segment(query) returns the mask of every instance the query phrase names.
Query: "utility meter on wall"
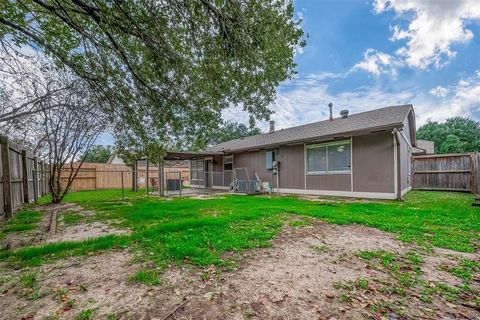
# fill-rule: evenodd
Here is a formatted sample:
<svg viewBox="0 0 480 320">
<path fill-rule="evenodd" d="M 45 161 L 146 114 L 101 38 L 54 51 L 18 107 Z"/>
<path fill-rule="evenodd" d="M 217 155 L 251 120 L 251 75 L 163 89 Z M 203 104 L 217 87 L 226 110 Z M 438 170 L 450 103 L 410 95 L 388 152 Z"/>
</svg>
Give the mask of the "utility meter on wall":
<svg viewBox="0 0 480 320">
<path fill-rule="evenodd" d="M 276 161 L 276 160 L 272 162 L 273 175 L 274 174 L 276 174 L 278 172 L 279 168 L 279 161 Z"/>
</svg>

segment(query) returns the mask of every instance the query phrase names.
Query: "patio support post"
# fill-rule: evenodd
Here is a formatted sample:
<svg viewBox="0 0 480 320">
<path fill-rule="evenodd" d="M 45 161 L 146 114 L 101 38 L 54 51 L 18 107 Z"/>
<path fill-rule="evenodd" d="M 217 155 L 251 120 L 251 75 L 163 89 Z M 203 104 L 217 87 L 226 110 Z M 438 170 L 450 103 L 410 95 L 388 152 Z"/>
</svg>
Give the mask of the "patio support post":
<svg viewBox="0 0 480 320">
<path fill-rule="evenodd" d="M 162 182 L 162 186 L 161 191 L 162 189 L 162 196 L 165 196 L 165 177 L 164 164 L 162 160 L 161 167 L 161 174 Z"/>
<path fill-rule="evenodd" d="M 163 160 L 161 156 L 159 157 L 158 168 L 158 190 L 160 198 L 162 195 L 163 197 Z"/>
<path fill-rule="evenodd" d="M 148 196 L 149 182 L 149 162 L 147 158 L 146 163 L 146 193 Z"/>
<path fill-rule="evenodd" d="M 162 164 L 161 166 L 162 160 L 160 156 L 158 159 L 158 196 L 161 197 L 162 195 Z"/>
</svg>

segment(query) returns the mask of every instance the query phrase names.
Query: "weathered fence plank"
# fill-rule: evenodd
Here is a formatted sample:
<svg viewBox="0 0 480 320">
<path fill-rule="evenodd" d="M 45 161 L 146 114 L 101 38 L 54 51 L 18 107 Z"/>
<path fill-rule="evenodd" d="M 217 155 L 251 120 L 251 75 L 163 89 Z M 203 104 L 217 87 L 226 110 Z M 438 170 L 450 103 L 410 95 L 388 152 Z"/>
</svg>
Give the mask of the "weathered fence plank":
<svg viewBox="0 0 480 320">
<path fill-rule="evenodd" d="M 21 159 L 22 175 L 22 179 L 23 199 L 23 203 L 29 203 L 29 199 L 28 174 L 27 159 L 27 155 L 26 150 L 22 150 L 21 153 Z"/>
<path fill-rule="evenodd" d="M 7 137 L 0 136 L 1 161 L 2 173 L 3 205 L 3 209 L 4 215 L 9 219 L 13 214 L 12 191 L 10 170 L 10 166 L 9 145 Z"/>
<path fill-rule="evenodd" d="M 35 158 L 29 156 L 25 150 L 18 150 L 10 144 L 7 137 L 0 136 L 0 219 L 6 218 L 10 218 L 16 210 L 20 208 L 25 203 L 29 203 L 36 200 L 40 196 L 46 194 L 46 189 L 39 185 L 44 183 L 44 178 L 36 172 L 38 165 Z"/>
<path fill-rule="evenodd" d="M 412 158 L 413 176 L 413 188 L 416 189 L 473 192 L 477 188 L 478 172 L 475 168 L 475 162 L 479 155 L 477 154 L 449 154 L 445 155 L 438 155 L 416 156 Z"/>
</svg>

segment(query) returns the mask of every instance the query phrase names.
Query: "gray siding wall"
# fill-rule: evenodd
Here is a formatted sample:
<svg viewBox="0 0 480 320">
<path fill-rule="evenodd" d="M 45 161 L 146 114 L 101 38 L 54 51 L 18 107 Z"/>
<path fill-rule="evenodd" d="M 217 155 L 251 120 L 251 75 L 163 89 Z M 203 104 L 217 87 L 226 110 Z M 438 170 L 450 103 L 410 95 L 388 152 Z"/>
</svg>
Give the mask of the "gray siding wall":
<svg viewBox="0 0 480 320">
<path fill-rule="evenodd" d="M 352 138 L 353 148 L 352 158 L 353 174 L 353 192 L 394 193 L 394 154 L 393 135 L 388 132 L 380 132 Z M 351 183 L 352 179 L 350 174 L 305 175 L 304 145 L 277 148 L 276 158 L 280 163 L 279 183 L 281 189 L 305 189 L 305 185 L 308 190 L 343 191 L 352 191 Z M 273 183 L 272 171 L 266 169 L 265 158 L 265 150 L 239 153 L 234 155 L 234 168 L 246 167 L 257 172 L 258 176 L 264 181 L 268 181 L 273 187 Z"/>
<path fill-rule="evenodd" d="M 369 192 L 390 193 L 394 193 L 394 155 L 393 134 L 386 132 L 380 132 L 353 138 L 353 192 Z"/>
<path fill-rule="evenodd" d="M 244 152 L 242 153 L 234 154 L 234 167 L 237 168 L 245 167 L 255 171 L 262 181 L 269 182 L 272 187 L 272 170 L 266 170 L 265 150 L 262 151 Z"/>
<path fill-rule="evenodd" d="M 340 191 L 351 191 L 351 174 L 327 174 L 325 175 L 307 175 L 307 190 L 317 190 Z"/>
<path fill-rule="evenodd" d="M 279 178 L 279 184 L 281 188 L 294 189 L 305 189 L 305 172 L 304 165 L 305 167 L 304 154 L 304 145 L 299 145 L 297 146 L 285 147 L 279 148 L 277 155 L 277 159 L 280 163 Z"/>
</svg>

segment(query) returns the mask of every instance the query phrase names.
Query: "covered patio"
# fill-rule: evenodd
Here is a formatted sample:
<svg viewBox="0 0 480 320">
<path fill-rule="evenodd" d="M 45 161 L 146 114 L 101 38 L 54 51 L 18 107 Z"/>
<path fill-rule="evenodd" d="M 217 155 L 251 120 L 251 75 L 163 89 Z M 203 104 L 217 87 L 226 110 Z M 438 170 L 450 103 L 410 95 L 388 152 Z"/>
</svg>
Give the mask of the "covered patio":
<svg viewBox="0 0 480 320">
<path fill-rule="evenodd" d="M 137 160 L 136 165 L 137 169 L 140 164 L 146 167 L 146 172 L 139 177 L 138 170 L 131 171 L 135 175 L 132 181 L 137 181 L 137 185 L 132 185 L 132 190 L 138 189 L 138 183 L 142 189 L 144 186 L 147 194 L 154 194 L 162 196 L 197 196 L 220 192 L 257 193 L 263 190 L 262 185 L 255 171 L 242 167 L 238 168 L 234 168 L 233 159 L 233 155 L 226 155 L 222 152 L 168 151 L 158 166 L 158 161 L 149 161 L 149 159 L 141 159 Z M 170 167 L 165 167 L 165 161 L 189 161 L 188 177 L 181 174 Z"/>
</svg>

